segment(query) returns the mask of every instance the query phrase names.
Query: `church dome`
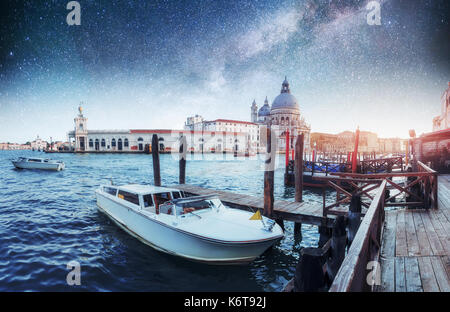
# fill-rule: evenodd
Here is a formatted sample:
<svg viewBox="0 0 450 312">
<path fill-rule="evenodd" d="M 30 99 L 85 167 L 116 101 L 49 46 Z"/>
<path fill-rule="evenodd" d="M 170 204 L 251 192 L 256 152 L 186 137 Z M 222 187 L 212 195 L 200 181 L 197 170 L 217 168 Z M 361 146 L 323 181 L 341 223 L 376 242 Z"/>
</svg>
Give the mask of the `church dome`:
<svg viewBox="0 0 450 312">
<path fill-rule="evenodd" d="M 270 107 L 268 103 L 267 96 L 264 103 L 264 105 L 259 109 L 258 113 L 258 117 L 262 117 L 270 115 L 271 108 Z"/>
<path fill-rule="evenodd" d="M 272 111 L 278 109 L 292 109 L 299 110 L 299 105 L 297 99 L 290 93 L 289 84 L 286 78 L 285 77 L 284 83 L 283 81 L 281 92 L 274 100 L 272 104 Z"/>
</svg>

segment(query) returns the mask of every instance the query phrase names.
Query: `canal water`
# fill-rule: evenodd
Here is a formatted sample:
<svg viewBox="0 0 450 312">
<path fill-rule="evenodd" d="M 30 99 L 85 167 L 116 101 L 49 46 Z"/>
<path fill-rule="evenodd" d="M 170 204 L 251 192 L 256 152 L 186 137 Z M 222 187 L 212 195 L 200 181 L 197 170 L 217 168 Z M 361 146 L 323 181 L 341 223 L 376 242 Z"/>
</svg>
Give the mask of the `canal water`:
<svg viewBox="0 0 450 312">
<path fill-rule="evenodd" d="M 159 252 L 135 239 L 119 228 L 97 209 L 94 190 L 101 184 L 109 184 L 111 179 L 117 184 L 132 183 L 153 184 L 152 155 L 138 154 L 48 154 L 30 151 L 0 151 L 0 291 L 280 291 L 287 281 L 293 276 L 301 247 L 318 246 L 318 228 L 304 223 L 302 227 L 303 238 L 301 242 L 293 238 L 293 222 L 286 222 L 286 237 L 251 264 L 243 266 L 213 266 L 192 262 Z M 215 154 L 201 155 L 187 155 L 186 183 L 251 195 L 263 196 L 263 159 L 257 156 L 248 158 L 235 158 L 230 155 Z M 51 172 L 15 169 L 10 160 L 19 156 L 47 157 L 64 161 L 67 168 L 60 172 Z M 160 155 L 162 184 L 166 185 L 178 183 L 178 161 L 175 155 Z M 279 167 L 275 173 L 275 199 L 294 200 L 294 189 L 283 187 L 284 155 L 279 156 Z M 81 286 L 69 286 L 65 279 L 70 270 L 67 264 L 74 260 L 81 264 Z M 304 190 L 304 201 L 322 204 L 321 193 Z"/>
</svg>

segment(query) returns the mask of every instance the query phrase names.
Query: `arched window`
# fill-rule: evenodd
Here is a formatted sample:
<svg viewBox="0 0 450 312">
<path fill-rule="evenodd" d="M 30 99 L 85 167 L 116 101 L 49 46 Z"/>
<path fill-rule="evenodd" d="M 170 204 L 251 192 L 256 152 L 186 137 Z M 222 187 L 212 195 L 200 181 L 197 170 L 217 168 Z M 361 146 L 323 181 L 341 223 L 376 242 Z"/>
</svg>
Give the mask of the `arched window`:
<svg viewBox="0 0 450 312">
<path fill-rule="evenodd" d="M 113 138 L 111 141 L 111 146 L 114 147 L 116 146 L 116 140 Z"/>
<path fill-rule="evenodd" d="M 164 141 L 164 138 L 163 137 L 159 137 L 158 141 Z"/>
<path fill-rule="evenodd" d="M 102 137 L 101 143 L 101 147 L 105 147 L 106 145 L 105 139 L 103 138 Z"/>
<path fill-rule="evenodd" d="M 140 137 L 139 136 L 138 141 L 143 141 L 143 139 L 144 138 Z"/>
<path fill-rule="evenodd" d="M 89 147 L 93 147 L 93 140 L 91 139 L 89 139 Z"/>
<path fill-rule="evenodd" d="M 128 147 L 129 146 L 129 142 L 127 138 L 125 138 L 124 141 L 124 147 Z"/>
</svg>

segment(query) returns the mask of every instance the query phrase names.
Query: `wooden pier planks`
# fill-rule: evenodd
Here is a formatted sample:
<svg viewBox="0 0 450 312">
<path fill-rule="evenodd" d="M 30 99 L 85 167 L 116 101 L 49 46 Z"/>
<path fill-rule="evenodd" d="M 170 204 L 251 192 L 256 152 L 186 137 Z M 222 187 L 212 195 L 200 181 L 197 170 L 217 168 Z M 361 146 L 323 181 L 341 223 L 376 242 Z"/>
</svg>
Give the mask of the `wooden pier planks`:
<svg viewBox="0 0 450 312">
<path fill-rule="evenodd" d="M 320 226 L 324 224 L 324 220 L 329 227 L 332 223 L 332 217 L 326 218 L 322 215 L 323 211 L 322 204 L 311 204 L 303 202 L 296 202 L 280 200 L 275 200 L 273 213 L 275 218 L 282 218 L 283 220 L 309 224 Z M 226 191 L 215 190 L 193 185 L 185 184 L 181 184 L 179 185 L 172 185 L 171 187 L 179 189 L 191 194 L 202 195 L 217 194 L 222 201 L 226 204 L 240 208 L 248 207 L 248 210 L 256 211 L 256 209 L 264 210 L 264 201 L 261 195 L 261 198 L 249 195 L 233 193 Z"/>
<path fill-rule="evenodd" d="M 450 191 L 450 176 L 439 176 L 438 186 L 439 208 L 426 210 L 422 209 L 406 209 L 387 211 L 385 220 L 381 250 L 381 285 L 375 289 L 379 291 L 435 292 L 440 291 L 446 292 L 450 291 Z"/>
</svg>

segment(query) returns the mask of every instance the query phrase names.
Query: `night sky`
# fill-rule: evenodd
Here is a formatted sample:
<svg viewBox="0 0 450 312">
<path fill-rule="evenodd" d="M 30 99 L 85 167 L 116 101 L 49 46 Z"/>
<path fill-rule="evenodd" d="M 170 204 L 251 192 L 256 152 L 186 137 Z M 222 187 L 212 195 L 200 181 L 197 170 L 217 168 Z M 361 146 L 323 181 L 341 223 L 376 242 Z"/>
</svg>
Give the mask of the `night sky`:
<svg viewBox="0 0 450 312">
<path fill-rule="evenodd" d="M 314 131 L 334 133 L 357 128 L 377 132 L 380 137 L 408 137 L 408 129 L 414 128 L 418 134 L 431 131 L 433 117 L 440 113 L 441 96 L 450 80 L 450 0 L 381 0 L 381 26 L 367 25 L 367 1 L 307 0 L 288 1 L 270 0 L 248 1 L 157 1 L 81 0 L 81 26 L 67 26 L 67 0 L 44 1 L 36 0 L 24 1 L 2 0 L 0 13 L 0 142 L 6 141 L 23 143 L 37 137 L 65 140 L 67 131 L 72 130 L 78 104 L 83 101 L 89 129 L 121 129 L 182 128 L 187 115 L 201 114 L 207 119 L 226 118 L 250 121 L 250 107 L 254 98 L 260 108 L 267 95 L 270 103 L 278 95 L 285 75 L 291 84 L 291 92 L 299 101 L 301 113 Z"/>
</svg>

